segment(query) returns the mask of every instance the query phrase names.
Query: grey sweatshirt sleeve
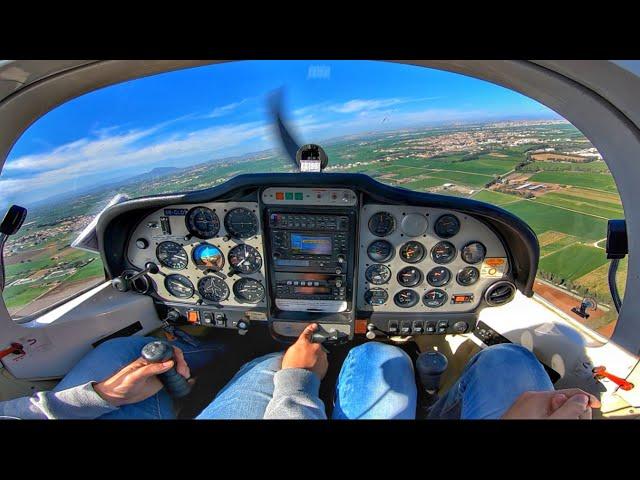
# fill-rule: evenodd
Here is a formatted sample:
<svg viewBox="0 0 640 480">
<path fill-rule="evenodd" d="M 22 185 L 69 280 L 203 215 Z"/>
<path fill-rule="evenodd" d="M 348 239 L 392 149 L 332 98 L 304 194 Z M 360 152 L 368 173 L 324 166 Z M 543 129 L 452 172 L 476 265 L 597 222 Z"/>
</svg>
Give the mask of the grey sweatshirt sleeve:
<svg viewBox="0 0 640 480">
<path fill-rule="evenodd" d="M 93 388 L 93 382 L 88 382 L 82 385 L 60 391 L 54 391 L 38 392 L 32 396 L 19 398 L 0 403 L 0 419 L 94 419 L 119 408 L 110 404 L 99 395 Z"/>
<path fill-rule="evenodd" d="M 325 407 L 319 396 L 320 379 L 313 372 L 299 368 L 291 368 L 278 371 L 274 377 L 274 394 L 265 411 L 264 419 L 326 419 Z"/>
</svg>

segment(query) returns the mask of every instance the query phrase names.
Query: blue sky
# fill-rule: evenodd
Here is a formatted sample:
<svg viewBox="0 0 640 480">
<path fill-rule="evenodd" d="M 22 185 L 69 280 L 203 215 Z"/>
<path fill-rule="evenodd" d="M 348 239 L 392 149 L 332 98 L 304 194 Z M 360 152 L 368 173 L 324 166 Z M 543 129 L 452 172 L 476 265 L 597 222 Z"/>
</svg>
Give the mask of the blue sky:
<svg viewBox="0 0 640 480">
<path fill-rule="evenodd" d="M 267 106 L 268 94 L 283 86 L 285 114 L 303 142 L 320 142 L 333 137 L 368 131 L 398 129 L 434 124 L 512 119 L 558 119 L 557 114 L 538 103 L 512 91 L 486 82 L 455 74 L 413 66 L 371 61 L 244 61 L 188 69 L 136 80 L 98 90 L 64 104 L 35 122 L 16 143 L 0 175 L 0 203 L 11 201 L 28 205 L 27 198 L 33 200 L 145 172 L 160 166 L 186 166 L 214 159 L 276 147 Z"/>
</svg>

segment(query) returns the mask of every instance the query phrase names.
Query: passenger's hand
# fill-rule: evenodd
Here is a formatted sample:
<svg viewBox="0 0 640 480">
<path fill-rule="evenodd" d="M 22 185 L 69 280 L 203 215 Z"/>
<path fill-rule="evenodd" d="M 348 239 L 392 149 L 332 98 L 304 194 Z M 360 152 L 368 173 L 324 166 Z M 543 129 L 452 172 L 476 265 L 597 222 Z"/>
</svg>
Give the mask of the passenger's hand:
<svg viewBox="0 0 640 480">
<path fill-rule="evenodd" d="M 580 389 L 574 388 L 548 392 L 525 392 L 519 397 L 504 415 L 502 419 L 592 419 L 592 408 L 599 408 L 601 405 L 599 400 L 594 396 L 585 392 Z"/>
<path fill-rule="evenodd" d="M 162 389 L 163 385 L 156 376 L 167 371 L 176 364 L 176 369 L 179 374 L 188 379 L 190 378 L 190 370 L 184 358 L 183 352 L 177 347 L 173 347 L 174 351 L 174 359 L 161 363 L 150 364 L 142 358 L 137 359 L 104 381 L 94 384 L 94 390 L 105 400 L 115 406 L 120 406 L 140 402 L 152 396 Z"/>
<path fill-rule="evenodd" d="M 289 347 L 284 356 L 282 362 L 282 369 L 293 368 L 302 368 L 313 372 L 322 380 L 327 373 L 328 365 L 328 359 L 325 351 L 321 344 L 311 342 L 312 335 L 318 329 L 318 325 L 314 323 L 306 327 L 294 344 Z"/>
</svg>

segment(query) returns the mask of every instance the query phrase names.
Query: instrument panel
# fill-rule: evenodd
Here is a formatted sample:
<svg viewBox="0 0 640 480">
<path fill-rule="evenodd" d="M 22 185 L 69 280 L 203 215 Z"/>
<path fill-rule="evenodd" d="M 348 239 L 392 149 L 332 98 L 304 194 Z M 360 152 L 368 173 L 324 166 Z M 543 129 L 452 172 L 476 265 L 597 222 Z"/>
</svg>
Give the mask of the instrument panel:
<svg viewBox="0 0 640 480">
<path fill-rule="evenodd" d="M 157 263 L 160 271 L 156 274 L 147 274 L 151 281 L 151 288 L 161 300 L 196 305 L 266 307 L 265 269 L 263 255 L 262 229 L 257 202 L 233 202 L 217 203 L 213 202 L 200 205 L 174 205 L 159 210 L 145 217 L 132 234 L 127 253 L 130 262 L 141 270 L 147 262 Z"/>
<path fill-rule="evenodd" d="M 482 221 L 475 211 L 494 207 L 466 200 L 405 191 L 358 177 L 359 188 L 350 184 L 353 175 L 344 175 L 346 182 L 335 188 L 322 185 L 328 175 L 317 177 L 292 175 L 303 180 L 302 185 L 271 184 L 260 175 L 249 176 L 236 196 L 229 187 L 225 200 L 206 201 L 207 191 L 178 196 L 188 201 L 174 202 L 159 199 L 151 213 L 147 203 L 130 228 L 124 216 L 119 229 L 127 231 L 123 272 L 146 273 L 147 286 L 133 289 L 152 296 L 162 316 L 173 310 L 192 324 L 243 329 L 252 321 L 267 321 L 275 335 L 290 336 L 310 320 L 352 337 L 358 322 L 366 322 L 367 328 L 386 335 L 462 333 L 473 329 L 481 308 L 506 304 L 515 294 L 516 273 L 512 261 L 514 250 L 486 216 Z M 389 201 L 400 190 L 401 196 L 438 198 L 438 202 Z M 514 225 L 523 239 L 529 228 L 513 215 L 507 219 Z M 518 269 L 522 269 L 522 256 L 526 249 L 520 248 Z M 385 195 L 375 191 L 374 187 L 391 190 Z M 472 204 L 460 209 L 454 207 L 467 201 Z M 150 262 L 158 267 L 145 272 Z M 533 283 L 535 272 L 526 279 Z"/>
<path fill-rule="evenodd" d="M 484 224 L 471 216 L 448 210 L 420 207 L 377 204 L 367 204 L 362 207 L 359 240 L 359 254 L 360 264 L 358 282 L 357 306 L 360 311 L 402 314 L 410 312 L 419 312 L 425 314 L 460 313 L 472 311 L 479 306 L 488 287 L 493 283 L 507 277 L 509 270 L 508 254 L 498 236 Z"/>
</svg>

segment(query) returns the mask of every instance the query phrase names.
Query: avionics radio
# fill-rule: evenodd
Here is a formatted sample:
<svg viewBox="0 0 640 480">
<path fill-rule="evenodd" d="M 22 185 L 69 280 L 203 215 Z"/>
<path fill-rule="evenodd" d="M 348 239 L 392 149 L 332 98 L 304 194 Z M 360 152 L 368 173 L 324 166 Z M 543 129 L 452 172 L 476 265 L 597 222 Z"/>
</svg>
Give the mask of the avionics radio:
<svg viewBox="0 0 640 480">
<path fill-rule="evenodd" d="M 329 311 L 338 312 L 350 309 L 351 288 L 350 283 L 353 273 L 353 265 L 349 264 L 351 259 L 349 238 L 352 228 L 350 215 L 336 214 L 314 214 L 283 212 L 269 212 L 269 221 L 274 285 L 276 296 L 276 306 L 282 310 L 293 311 Z"/>
</svg>

